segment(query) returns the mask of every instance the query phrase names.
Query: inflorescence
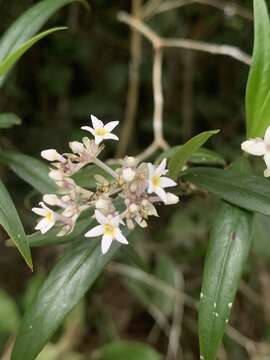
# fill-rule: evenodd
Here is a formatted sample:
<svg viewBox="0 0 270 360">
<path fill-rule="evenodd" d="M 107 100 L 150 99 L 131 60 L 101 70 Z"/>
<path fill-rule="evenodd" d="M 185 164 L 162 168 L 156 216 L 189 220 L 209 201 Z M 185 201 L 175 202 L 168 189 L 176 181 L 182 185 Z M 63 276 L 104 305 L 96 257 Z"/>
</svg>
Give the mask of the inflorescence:
<svg viewBox="0 0 270 360">
<path fill-rule="evenodd" d="M 94 140 L 84 137 L 81 142 L 75 141 L 68 143 L 72 153 L 59 154 L 55 149 L 49 149 L 41 152 L 42 157 L 51 162 L 49 176 L 57 184 L 58 194 L 47 194 L 43 196 L 43 200 L 38 207 L 31 210 L 42 217 L 35 228 L 44 234 L 54 226 L 59 226 L 58 236 L 63 236 L 72 232 L 78 218 L 83 211 L 90 208 L 96 208 L 93 216 L 99 224 L 85 233 L 85 237 L 93 237 L 102 236 L 101 250 L 104 255 L 109 249 L 114 239 L 123 244 L 129 244 L 121 230 L 120 225 L 129 229 L 134 229 L 136 225 L 146 227 L 149 216 L 158 216 L 155 204 L 162 201 L 165 205 L 175 204 L 180 200 L 177 196 L 163 189 L 177 185 L 173 180 L 166 176 L 167 171 L 166 166 L 167 161 L 165 158 L 157 167 L 151 163 L 138 163 L 134 157 L 126 157 L 119 161 L 120 167 L 115 170 L 100 160 L 98 156 L 105 146 L 100 144 L 107 139 L 119 140 L 117 136 L 112 134 L 112 130 L 118 125 L 118 121 L 113 121 L 106 124 L 92 115 L 92 127 L 85 126 L 81 129 L 88 131 L 94 136 Z M 94 164 L 110 175 L 110 180 L 100 175 L 96 174 L 96 190 L 92 192 L 77 185 L 72 176 L 89 164 Z M 117 209 L 116 202 L 122 200 L 124 207 L 122 213 Z M 54 211 L 50 208 L 55 207 L 59 209 Z"/>
</svg>

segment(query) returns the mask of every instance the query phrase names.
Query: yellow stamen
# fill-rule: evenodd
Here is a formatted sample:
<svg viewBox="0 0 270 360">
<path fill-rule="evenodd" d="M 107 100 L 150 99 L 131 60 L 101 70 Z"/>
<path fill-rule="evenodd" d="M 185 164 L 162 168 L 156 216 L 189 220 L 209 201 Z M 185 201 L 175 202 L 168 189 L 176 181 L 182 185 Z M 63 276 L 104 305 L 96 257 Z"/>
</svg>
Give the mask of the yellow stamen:
<svg viewBox="0 0 270 360">
<path fill-rule="evenodd" d="M 160 176 L 153 176 L 152 178 L 152 182 L 154 187 L 160 187 Z"/>
<path fill-rule="evenodd" d="M 105 224 L 104 227 L 104 235 L 111 236 L 109 237 L 114 237 L 115 231 L 115 226 L 114 226 L 110 224 Z"/>
<path fill-rule="evenodd" d="M 95 131 L 96 135 L 101 136 L 103 136 L 107 134 L 109 132 L 104 128 L 99 128 L 95 129 Z"/>
<path fill-rule="evenodd" d="M 51 222 L 53 218 L 53 213 L 49 211 L 48 211 L 45 216 L 45 217 L 49 223 L 50 222 Z"/>
</svg>

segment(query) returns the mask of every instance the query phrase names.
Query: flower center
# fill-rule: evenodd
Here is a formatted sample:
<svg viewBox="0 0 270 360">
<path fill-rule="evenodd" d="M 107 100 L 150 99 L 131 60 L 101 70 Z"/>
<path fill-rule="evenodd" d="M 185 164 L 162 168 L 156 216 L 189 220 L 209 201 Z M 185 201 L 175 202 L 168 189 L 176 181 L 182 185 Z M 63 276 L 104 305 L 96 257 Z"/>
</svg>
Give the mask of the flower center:
<svg viewBox="0 0 270 360">
<path fill-rule="evenodd" d="M 104 227 L 104 235 L 111 236 L 109 237 L 114 237 L 115 231 L 115 227 L 113 225 L 109 224 L 105 224 Z"/>
<path fill-rule="evenodd" d="M 53 213 L 49 211 L 48 211 L 45 216 L 46 220 L 49 222 L 51 222 L 53 219 Z"/>
<path fill-rule="evenodd" d="M 154 187 L 160 187 L 160 176 L 153 176 L 152 178 L 152 182 Z"/>
<path fill-rule="evenodd" d="M 101 136 L 103 136 L 107 134 L 109 132 L 104 128 L 97 128 L 95 131 L 96 135 Z"/>
</svg>

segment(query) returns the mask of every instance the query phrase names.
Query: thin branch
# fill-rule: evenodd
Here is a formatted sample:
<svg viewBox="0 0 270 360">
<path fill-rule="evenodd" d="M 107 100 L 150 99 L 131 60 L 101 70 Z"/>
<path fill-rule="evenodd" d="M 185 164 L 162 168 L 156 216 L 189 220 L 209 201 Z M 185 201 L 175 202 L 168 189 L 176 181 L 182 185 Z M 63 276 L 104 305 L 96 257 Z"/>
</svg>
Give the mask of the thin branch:
<svg viewBox="0 0 270 360">
<path fill-rule="evenodd" d="M 168 11 L 173 10 L 177 8 L 189 5 L 196 4 L 207 5 L 219 9 L 223 11 L 225 15 L 230 16 L 239 16 L 249 21 L 253 21 L 253 15 L 251 11 L 237 4 L 232 3 L 227 1 L 217 0 L 169 0 L 161 3 L 156 1 L 154 5 L 154 2 L 151 7 L 147 3 L 144 8 L 144 18 L 149 18 L 157 14 Z"/>
<path fill-rule="evenodd" d="M 131 38 L 130 47 L 131 58 L 129 68 L 129 80 L 127 96 L 127 100 L 125 112 L 124 123 L 122 127 L 121 132 L 120 140 L 117 150 L 116 157 L 120 158 L 126 153 L 131 136 L 137 112 L 138 103 L 139 89 L 140 78 L 139 71 L 141 60 L 141 51 L 142 37 L 140 33 L 135 30 L 133 30 L 131 34 Z M 132 13 L 134 17 L 139 19 L 141 18 L 142 0 L 132 0 Z"/>
</svg>

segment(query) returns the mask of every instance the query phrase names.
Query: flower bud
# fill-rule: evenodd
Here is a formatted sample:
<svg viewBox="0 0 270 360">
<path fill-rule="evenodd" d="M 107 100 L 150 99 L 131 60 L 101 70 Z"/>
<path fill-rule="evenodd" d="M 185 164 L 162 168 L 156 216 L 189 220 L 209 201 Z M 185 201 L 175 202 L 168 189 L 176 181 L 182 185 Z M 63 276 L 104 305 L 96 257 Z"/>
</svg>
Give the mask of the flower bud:
<svg viewBox="0 0 270 360">
<path fill-rule="evenodd" d="M 83 144 L 77 141 L 72 141 L 74 142 L 69 142 L 69 145 L 73 153 L 78 154 L 82 153 L 85 149 Z"/>
<path fill-rule="evenodd" d="M 167 203 L 165 204 L 169 205 L 176 204 L 179 202 L 179 197 L 173 194 L 174 193 L 169 193 L 169 192 L 165 195 L 167 195 Z"/>
<path fill-rule="evenodd" d="M 57 181 L 59 181 L 63 180 L 63 174 L 60 172 L 56 170 L 51 170 L 49 173 L 49 177 L 54 180 Z"/>
<path fill-rule="evenodd" d="M 41 156 L 47 160 L 50 161 L 59 161 L 61 162 L 65 160 L 65 158 L 61 155 L 54 149 L 47 149 L 49 150 L 44 150 L 41 152 Z"/>
<path fill-rule="evenodd" d="M 100 209 L 101 211 L 101 209 L 105 210 L 108 209 L 108 201 L 103 199 L 100 199 L 96 201 L 95 205 L 96 209 Z"/>
<path fill-rule="evenodd" d="M 129 156 L 131 157 L 127 157 L 125 161 L 126 166 L 131 167 L 135 167 L 137 163 L 137 160 L 133 157 Z"/>
<path fill-rule="evenodd" d="M 132 192 L 136 192 L 138 188 L 137 184 L 135 183 L 137 182 L 133 182 L 130 186 L 130 191 Z"/>
<path fill-rule="evenodd" d="M 45 194 L 43 197 L 43 201 L 49 205 L 52 206 L 56 206 L 61 204 L 61 202 L 58 198 L 57 195 L 53 194 Z"/>
<path fill-rule="evenodd" d="M 138 211 L 138 206 L 137 205 L 133 203 L 133 205 L 132 203 L 129 207 L 129 211 L 132 213 L 134 213 Z"/>
<path fill-rule="evenodd" d="M 124 180 L 124 181 L 129 182 L 133 181 L 134 178 L 136 174 L 136 172 L 130 168 L 125 168 L 123 171 L 122 176 Z"/>
</svg>

